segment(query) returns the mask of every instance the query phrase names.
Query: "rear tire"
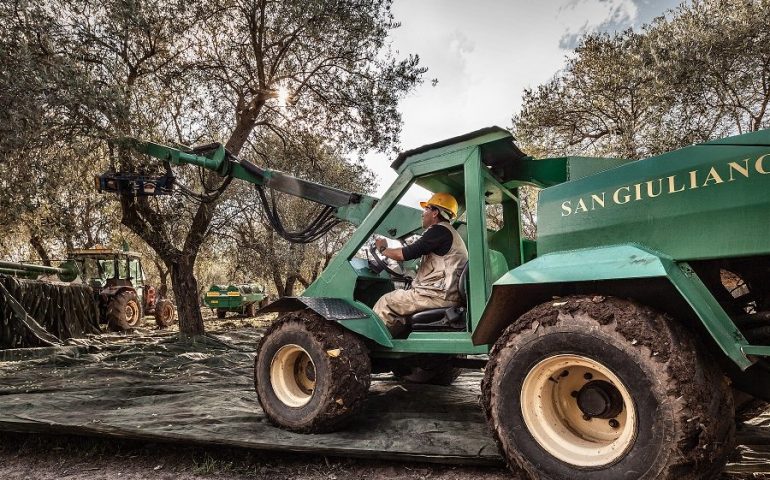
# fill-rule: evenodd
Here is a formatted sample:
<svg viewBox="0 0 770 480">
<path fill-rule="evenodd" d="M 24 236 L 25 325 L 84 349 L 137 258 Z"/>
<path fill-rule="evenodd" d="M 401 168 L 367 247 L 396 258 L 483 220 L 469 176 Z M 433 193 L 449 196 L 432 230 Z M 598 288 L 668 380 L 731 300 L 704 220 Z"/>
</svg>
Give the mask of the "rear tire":
<svg viewBox="0 0 770 480">
<path fill-rule="evenodd" d="M 216 311 L 216 315 L 218 319 L 224 319 L 226 316 L 227 311 L 223 309 L 217 309 Z"/>
<path fill-rule="evenodd" d="M 140 324 L 142 312 L 136 293 L 132 291 L 124 291 L 113 296 L 108 303 L 106 311 L 108 330 L 121 332 L 131 330 Z"/>
<path fill-rule="evenodd" d="M 160 329 L 166 328 L 175 323 L 176 323 L 175 309 L 172 302 L 167 299 L 161 299 L 156 303 L 155 314 L 156 326 Z"/>
<path fill-rule="evenodd" d="M 483 403 L 489 425 L 508 464 L 521 466 L 533 479 L 608 480 L 622 478 L 647 479 L 707 479 L 719 474 L 733 449 L 735 429 L 732 398 L 726 378 L 712 359 L 702 354 L 692 335 L 666 317 L 629 301 L 611 298 L 595 302 L 590 298 L 572 297 L 557 302 L 549 302 L 531 310 L 505 331 L 492 350 L 482 386 Z"/>
<path fill-rule="evenodd" d="M 258 348 L 255 360 L 254 374 L 255 388 L 259 402 L 268 419 L 275 425 L 288 430 L 303 433 L 319 433 L 339 429 L 361 409 L 370 384 L 371 362 L 366 348 L 361 338 L 333 322 L 326 320 L 311 311 L 289 313 L 274 323 L 266 332 Z"/>
</svg>

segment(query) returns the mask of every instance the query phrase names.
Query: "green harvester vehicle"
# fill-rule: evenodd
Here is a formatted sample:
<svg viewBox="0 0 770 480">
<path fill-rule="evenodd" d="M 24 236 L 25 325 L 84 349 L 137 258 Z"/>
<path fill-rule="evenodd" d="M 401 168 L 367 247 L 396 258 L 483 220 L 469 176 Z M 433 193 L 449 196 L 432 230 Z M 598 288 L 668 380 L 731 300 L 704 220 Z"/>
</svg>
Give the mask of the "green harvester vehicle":
<svg viewBox="0 0 770 480">
<path fill-rule="evenodd" d="M 485 367 L 481 399 L 490 430 L 507 462 L 540 479 L 641 479 L 712 478 L 718 475 L 734 447 L 735 420 L 749 418 L 770 399 L 770 129 L 709 142 L 638 161 L 577 157 L 535 159 L 521 152 L 508 131 L 492 127 L 402 153 L 391 165 L 400 175 L 381 199 L 342 191 L 262 168 L 232 156 L 219 144 L 186 151 L 133 140 L 123 144 L 172 164 L 193 164 L 255 184 L 271 225 L 288 240 L 311 242 L 341 220 L 358 227 L 315 282 L 299 297 L 278 299 L 260 311 L 282 313 L 262 337 L 255 360 L 255 383 L 258 399 L 269 421 L 288 430 L 311 433 L 338 429 L 357 414 L 365 400 L 371 373 L 389 371 L 406 380 L 446 384 L 453 380 L 459 367 Z M 469 261 L 461 277 L 462 322 L 448 321 L 449 308 L 419 312 L 407 320 L 411 330 L 402 338 L 393 338 L 371 308 L 381 295 L 409 282 L 371 251 L 368 260 L 356 255 L 375 234 L 403 241 L 421 232 L 420 211 L 397 203 L 415 183 L 431 192 L 449 192 L 459 200 L 461 214 L 454 224 L 468 247 Z M 324 204 L 321 214 L 301 232 L 286 232 L 270 195 L 272 189 Z M 537 242 L 522 237 L 519 188 L 526 185 L 539 187 Z M 100 179 L 103 191 L 139 191 L 130 176 L 107 173 Z M 489 355 L 485 365 L 480 365 L 479 355 Z"/>
<path fill-rule="evenodd" d="M 262 286 L 258 284 L 237 284 L 221 285 L 213 284 L 208 290 L 203 297 L 203 304 L 216 311 L 218 318 L 223 319 L 228 312 L 234 312 L 247 317 L 251 317 L 255 316 L 257 309 L 261 307 L 266 301 L 267 297 Z"/>
</svg>

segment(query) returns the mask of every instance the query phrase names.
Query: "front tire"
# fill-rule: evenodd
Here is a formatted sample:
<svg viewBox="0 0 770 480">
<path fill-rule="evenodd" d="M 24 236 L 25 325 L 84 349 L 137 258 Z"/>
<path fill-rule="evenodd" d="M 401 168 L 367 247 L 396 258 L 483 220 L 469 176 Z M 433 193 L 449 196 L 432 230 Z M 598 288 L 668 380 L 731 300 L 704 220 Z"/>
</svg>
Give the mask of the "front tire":
<svg viewBox="0 0 770 480">
<path fill-rule="evenodd" d="M 666 317 L 629 301 L 614 299 L 572 297 L 556 302 L 548 302 L 528 312 L 506 330 L 493 348 L 482 386 L 483 402 L 489 425 L 509 466 L 518 465 L 536 479 L 696 479 L 711 478 L 720 472 L 733 448 L 734 436 L 733 403 L 726 379 L 713 360 L 703 355 L 690 334 Z"/>
<path fill-rule="evenodd" d="M 303 433 L 320 433 L 338 429 L 362 408 L 370 383 L 371 361 L 363 341 L 350 331 L 309 311 L 288 313 L 272 325 L 266 332 L 258 348 L 255 360 L 255 387 L 259 402 L 268 419 L 275 425 L 288 430 Z"/>
</svg>

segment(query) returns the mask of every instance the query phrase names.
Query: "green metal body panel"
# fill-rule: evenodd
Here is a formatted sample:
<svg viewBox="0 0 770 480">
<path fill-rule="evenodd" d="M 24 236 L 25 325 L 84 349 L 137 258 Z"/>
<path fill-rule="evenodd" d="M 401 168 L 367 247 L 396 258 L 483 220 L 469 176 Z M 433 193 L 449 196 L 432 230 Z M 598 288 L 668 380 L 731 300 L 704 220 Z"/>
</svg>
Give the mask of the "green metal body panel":
<svg viewBox="0 0 770 480">
<path fill-rule="evenodd" d="M 769 253 L 770 223 L 766 221 L 770 198 L 770 133 L 758 132 L 752 139 L 766 143 L 759 145 L 730 145 L 726 139 L 718 145 L 697 145 L 656 157 L 630 163 L 607 172 L 545 189 L 541 193 L 538 212 L 538 253 L 545 253 L 632 242 L 639 243 L 677 260 L 687 260 L 749 256 Z"/>
<path fill-rule="evenodd" d="M 693 146 L 651 158 L 627 163 L 603 172 L 587 176 L 567 169 L 568 181 L 542 190 L 538 206 L 538 258 L 508 273 L 497 282 L 495 286 L 536 284 L 546 286 L 576 282 L 664 277 L 675 287 L 725 354 L 743 370 L 754 363 L 747 355 L 770 355 L 770 347 L 750 345 L 722 307 L 688 263 L 699 260 L 756 257 L 770 254 L 770 224 L 766 221 L 770 204 L 770 131 L 766 130 Z M 483 333 L 478 332 L 478 342 L 483 340 Z"/>
<path fill-rule="evenodd" d="M 678 291 L 698 316 L 724 353 L 741 368 L 748 368 L 752 363 L 745 355 L 744 348 L 749 344 L 724 310 L 686 262 L 676 262 L 670 258 L 637 245 L 615 245 L 572 251 L 549 253 L 507 273 L 494 284 L 498 288 L 506 285 L 547 284 L 556 284 L 592 281 L 665 277 Z M 500 294 L 512 294 L 508 291 Z"/>
<path fill-rule="evenodd" d="M 645 278 L 666 276 L 665 260 L 658 255 L 635 245 L 617 245 L 604 247 L 562 252 L 556 252 L 540 256 L 521 266 L 508 272 L 497 281 L 494 285 L 523 284 L 535 284 L 628 278 Z"/>
</svg>

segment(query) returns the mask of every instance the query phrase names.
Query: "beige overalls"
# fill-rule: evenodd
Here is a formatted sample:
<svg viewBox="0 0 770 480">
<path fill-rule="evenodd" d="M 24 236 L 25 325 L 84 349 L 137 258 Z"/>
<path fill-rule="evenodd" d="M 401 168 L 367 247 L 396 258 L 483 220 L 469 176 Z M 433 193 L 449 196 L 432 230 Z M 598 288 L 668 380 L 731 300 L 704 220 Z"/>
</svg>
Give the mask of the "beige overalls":
<svg viewBox="0 0 770 480">
<path fill-rule="evenodd" d="M 458 304 L 460 300 L 459 289 L 459 281 L 460 269 L 468 259 L 468 252 L 462 239 L 454 228 L 447 222 L 441 222 L 435 225 L 441 225 L 447 228 L 451 232 L 453 239 L 450 249 L 445 255 L 441 256 L 431 253 L 423 256 L 411 289 L 407 290 L 398 289 L 382 296 L 373 307 L 374 312 L 384 321 L 391 333 L 395 335 L 403 331 L 405 327 L 405 318 L 417 312 L 435 308 L 451 307 Z"/>
</svg>

